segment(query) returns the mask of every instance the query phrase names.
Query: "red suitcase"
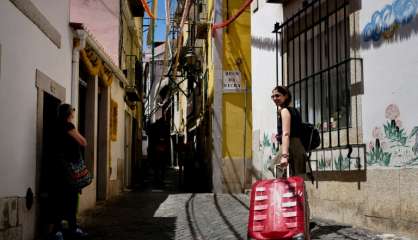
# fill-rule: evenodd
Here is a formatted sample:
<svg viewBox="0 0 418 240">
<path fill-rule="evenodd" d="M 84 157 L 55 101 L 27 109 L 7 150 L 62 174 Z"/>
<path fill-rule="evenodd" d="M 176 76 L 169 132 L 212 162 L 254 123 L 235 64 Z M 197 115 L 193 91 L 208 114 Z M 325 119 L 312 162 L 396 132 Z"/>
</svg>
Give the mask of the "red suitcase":
<svg viewBox="0 0 418 240">
<path fill-rule="evenodd" d="M 308 226 L 309 221 L 307 215 L 307 204 L 306 204 L 304 179 L 295 175 L 294 177 L 265 180 L 260 180 L 253 184 L 251 193 L 249 218 L 248 225 L 248 237 L 260 240 L 268 239 L 299 240 L 305 240 L 309 239 Z"/>
</svg>

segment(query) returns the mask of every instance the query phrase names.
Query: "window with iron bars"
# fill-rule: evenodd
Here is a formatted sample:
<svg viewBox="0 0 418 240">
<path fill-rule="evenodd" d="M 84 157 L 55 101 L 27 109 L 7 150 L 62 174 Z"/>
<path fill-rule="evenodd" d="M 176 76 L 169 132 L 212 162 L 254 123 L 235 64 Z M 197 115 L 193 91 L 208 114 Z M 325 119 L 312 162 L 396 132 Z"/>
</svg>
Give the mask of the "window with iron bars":
<svg viewBox="0 0 418 240">
<path fill-rule="evenodd" d="M 365 146 L 362 142 L 360 109 L 363 78 L 362 59 L 356 58 L 350 46 L 351 38 L 356 33 L 354 21 L 349 21 L 356 17 L 350 5 L 350 0 L 315 0 L 304 6 L 304 8 L 287 19 L 284 23 L 275 26 L 275 31 L 280 42 L 276 46 L 281 53 L 282 65 L 282 83 L 288 87 L 292 94 L 294 107 L 300 111 L 303 121 L 313 123 L 321 133 L 321 145 L 311 153 L 311 162 L 317 180 L 331 180 L 364 181 L 366 177 L 366 158 Z"/>
</svg>

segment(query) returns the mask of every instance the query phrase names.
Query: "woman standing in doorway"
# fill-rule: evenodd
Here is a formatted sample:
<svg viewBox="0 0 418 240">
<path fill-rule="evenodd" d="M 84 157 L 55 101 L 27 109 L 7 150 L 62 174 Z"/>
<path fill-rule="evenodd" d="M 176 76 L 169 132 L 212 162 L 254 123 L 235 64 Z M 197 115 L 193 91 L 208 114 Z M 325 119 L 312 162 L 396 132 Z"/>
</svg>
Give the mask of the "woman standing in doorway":
<svg viewBox="0 0 418 240">
<path fill-rule="evenodd" d="M 62 219 L 68 221 L 68 235 L 72 237 L 82 237 L 86 235 L 77 225 L 76 219 L 78 200 L 78 195 L 81 191 L 81 189 L 77 189 L 70 185 L 68 179 L 66 178 L 67 174 L 65 166 L 65 162 L 73 161 L 82 158 L 81 152 L 81 148 L 87 146 L 87 141 L 78 131 L 75 127 L 74 122 L 75 110 L 70 104 L 63 104 L 59 106 L 55 134 L 55 161 L 53 161 L 53 169 L 50 175 L 51 176 L 49 196 L 51 210 L 50 208 L 49 220 L 50 224 L 49 229 L 49 239 L 54 239 L 59 240 L 63 239 Z"/>
</svg>

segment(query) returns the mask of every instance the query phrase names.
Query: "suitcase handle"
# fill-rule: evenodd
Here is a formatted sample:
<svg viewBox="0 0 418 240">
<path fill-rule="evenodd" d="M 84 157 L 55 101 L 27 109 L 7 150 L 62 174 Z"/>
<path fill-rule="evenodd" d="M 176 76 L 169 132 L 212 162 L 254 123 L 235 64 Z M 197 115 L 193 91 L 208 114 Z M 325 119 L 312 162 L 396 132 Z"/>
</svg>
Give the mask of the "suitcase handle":
<svg viewBox="0 0 418 240">
<path fill-rule="evenodd" d="M 284 170 L 283 169 L 280 165 L 281 164 L 276 164 L 274 165 L 275 167 L 275 177 L 278 178 L 279 178 L 278 173 L 278 169 Z M 290 169 L 289 164 L 288 162 L 286 169 L 286 177 L 287 179 L 290 175 Z"/>
</svg>

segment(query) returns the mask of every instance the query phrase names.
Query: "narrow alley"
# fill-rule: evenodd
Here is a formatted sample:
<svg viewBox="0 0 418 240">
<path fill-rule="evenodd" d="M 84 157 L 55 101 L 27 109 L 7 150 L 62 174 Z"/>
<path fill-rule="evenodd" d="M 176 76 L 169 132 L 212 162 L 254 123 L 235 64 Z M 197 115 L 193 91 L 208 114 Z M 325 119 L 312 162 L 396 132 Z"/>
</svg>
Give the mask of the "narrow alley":
<svg viewBox="0 0 418 240">
<path fill-rule="evenodd" d="M 418 0 L 0 0 L 0 191 L 0 240 L 106 240 L 155 239 L 194 240 L 267 238 L 297 240 L 316 239 L 355 240 L 418 240 L 418 112 L 415 104 L 418 100 Z"/>
<path fill-rule="evenodd" d="M 168 173 L 169 178 L 165 182 L 165 189 L 155 189 L 151 188 L 126 192 L 119 197 L 104 204 L 99 204 L 95 209 L 88 212 L 83 216 L 83 223 L 90 235 L 88 239 L 95 240 L 121 239 L 128 240 L 139 239 L 166 240 L 170 239 L 181 240 L 222 239 L 247 239 L 247 227 L 249 203 L 249 196 L 244 194 L 182 193 L 176 192 L 177 178 L 175 170 L 171 169 Z M 406 240 L 407 238 L 396 237 L 388 234 L 384 235 L 349 226 L 316 219 L 312 225 L 312 239 L 347 240 Z"/>
</svg>

